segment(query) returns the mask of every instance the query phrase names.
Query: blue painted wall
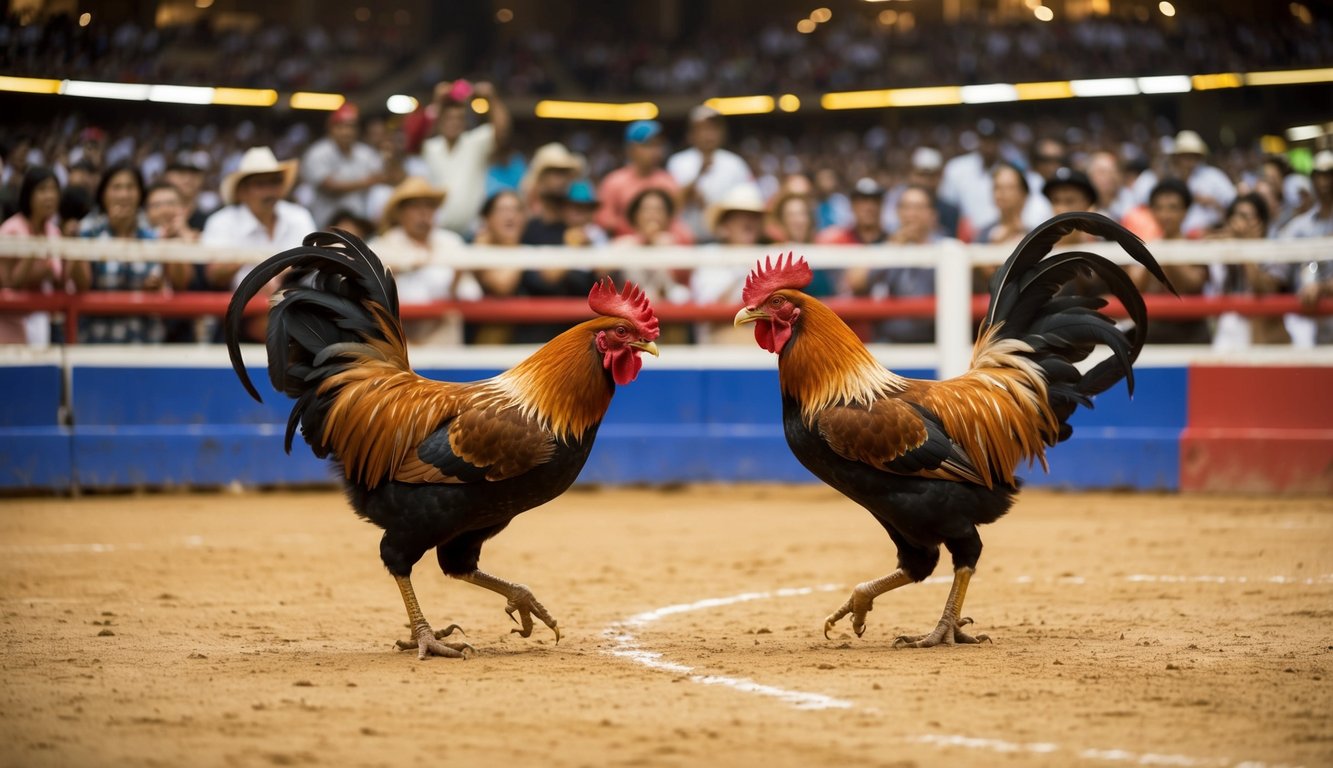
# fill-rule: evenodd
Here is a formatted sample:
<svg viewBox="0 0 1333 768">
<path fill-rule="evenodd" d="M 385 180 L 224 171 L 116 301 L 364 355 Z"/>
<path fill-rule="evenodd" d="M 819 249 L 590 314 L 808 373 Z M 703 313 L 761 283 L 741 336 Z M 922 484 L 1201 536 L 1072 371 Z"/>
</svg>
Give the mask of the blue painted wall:
<svg viewBox="0 0 1333 768">
<path fill-rule="evenodd" d="M 330 483 L 332 474 L 327 462 L 315 459 L 298 436 L 291 456 L 284 455 L 281 442 L 291 401 L 271 391 L 266 379 L 255 381 L 266 402 L 253 402 L 226 368 L 105 367 L 76 365 L 71 372 L 72 429 L 58 425 L 59 367 L 0 368 L 6 397 L 0 407 L 0 487 L 21 488 L 205 486 Z M 590 483 L 642 483 L 763 481 L 816 482 L 789 453 L 782 435 L 776 370 L 666 370 L 646 370 L 637 382 L 619 389 L 580 481 Z M 1038 466 L 1024 473 L 1029 484 L 1074 488 L 1177 489 L 1179 477 L 1179 437 L 1185 423 L 1186 369 L 1139 369 L 1138 393 L 1131 403 L 1121 386 L 1099 398 L 1097 409 L 1075 416 L 1075 437 L 1050 452 L 1051 475 L 1043 475 Z M 494 375 L 492 370 L 422 371 L 433 378 L 466 381 Z M 902 371 L 907 376 L 930 377 L 933 371 Z"/>
</svg>

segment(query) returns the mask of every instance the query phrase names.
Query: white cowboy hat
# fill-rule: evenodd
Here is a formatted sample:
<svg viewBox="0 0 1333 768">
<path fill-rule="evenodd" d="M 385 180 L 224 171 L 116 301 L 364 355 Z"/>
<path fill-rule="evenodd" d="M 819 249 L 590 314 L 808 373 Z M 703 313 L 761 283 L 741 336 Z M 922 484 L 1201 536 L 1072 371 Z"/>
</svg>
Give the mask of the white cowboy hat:
<svg viewBox="0 0 1333 768">
<path fill-rule="evenodd" d="M 235 204 L 235 190 L 240 181 L 246 177 L 255 175 L 275 173 L 283 173 L 283 197 L 287 195 L 295 184 L 299 161 L 293 160 L 279 162 L 270 148 L 266 146 L 259 146 L 248 149 L 244 154 L 237 169 L 225 177 L 220 186 L 220 193 L 225 205 Z"/>
<path fill-rule="evenodd" d="M 705 214 L 706 225 L 710 232 L 715 232 L 718 224 L 725 214 L 735 211 L 756 213 L 762 215 L 767 211 L 762 194 L 757 186 L 753 184 L 746 183 L 735 186 L 724 195 L 721 199 L 709 206 Z"/>
<path fill-rule="evenodd" d="M 1197 132 L 1190 130 L 1182 130 L 1177 134 L 1171 154 L 1176 155 L 1187 154 L 1208 155 L 1208 147 Z"/>
<path fill-rule="evenodd" d="M 381 220 L 381 228 L 387 230 L 397 224 L 397 209 L 403 203 L 410 200 L 424 199 L 432 201 L 437 207 L 442 203 L 447 195 L 446 191 L 431 185 L 426 179 L 414 176 L 405 179 L 397 185 L 383 206 Z"/>
<path fill-rule="evenodd" d="M 535 152 L 520 185 L 525 193 L 530 191 L 542 173 L 548 170 L 560 169 L 570 171 L 572 177 L 580 177 L 585 174 L 586 164 L 583 156 L 571 152 L 562 144 L 557 141 L 540 146 Z"/>
</svg>

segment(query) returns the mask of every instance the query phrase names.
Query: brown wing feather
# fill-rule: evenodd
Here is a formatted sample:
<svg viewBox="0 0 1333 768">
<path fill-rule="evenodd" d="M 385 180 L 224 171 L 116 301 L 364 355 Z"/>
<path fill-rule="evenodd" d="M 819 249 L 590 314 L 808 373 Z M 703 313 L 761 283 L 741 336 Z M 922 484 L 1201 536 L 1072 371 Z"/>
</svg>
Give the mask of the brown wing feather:
<svg viewBox="0 0 1333 768">
<path fill-rule="evenodd" d="M 896 399 L 882 399 L 873 403 L 872 408 L 835 407 L 827 408 L 818 414 L 816 424 L 819 433 L 834 452 L 845 458 L 863 462 L 881 469 L 887 469 L 886 465 L 925 443 L 928 433 L 920 414 L 906 403 Z"/>
<path fill-rule="evenodd" d="M 489 481 L 502 480 L 519 475 L 550 459 L 555 449 L 555 436 L 543 429 L 538 420 L 514 407 L 504 408 L 493 406 L 465 411 L 454 421 L 449 430 L 449 444 L 454 453 L 473 466 L 490 467 L 486 476 Z"/>
</svg>

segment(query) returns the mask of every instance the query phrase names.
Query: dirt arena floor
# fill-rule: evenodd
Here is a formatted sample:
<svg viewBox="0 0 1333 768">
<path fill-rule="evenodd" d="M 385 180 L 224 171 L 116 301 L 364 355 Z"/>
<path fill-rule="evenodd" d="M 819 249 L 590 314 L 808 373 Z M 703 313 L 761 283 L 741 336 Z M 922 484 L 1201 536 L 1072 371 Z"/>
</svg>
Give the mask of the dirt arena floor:
<svg viewBox="0 0 1333 768">
<path fill-rule="evenodd" d="M 429 556 L 416 570 L 417 593 L 435 627 L 458 622 L 477 651 L 469 660 L 418 659 L 391 646 L 406 634 L 402 600 L 378 558 L 378 531 L 354 517 L 336 492 L 162 495 L 0 501 L 0 596 L 4 689 L 0 696 L 0 764 L 12 766 L 215 766 L 288 765 L 407 766 L 866 766 L 1011 765 L 1328 766 L 1333 755 L 1333 501 L 1026 492 L 1010 516 L 982 531 L 987 546 L 965 610 L 995 642 L 971 647 L 895 651 L 892 638 L 933 628 L 948 589 L 945 565 L 932 580 L 880 597 L 860 640 L 845 625 L 826 641 L 821 622 L 855 583 L 891 570 L 893 549 L 869 516 L 823 487 L 751 487 L 579 491 L 520 518 L 483 552 L 483 568 L 528 584 L 559 620 L 564 640 L 541 629 L 525 640 L 511 634 L 500 597 L 442 576 Z"/>
</svg>

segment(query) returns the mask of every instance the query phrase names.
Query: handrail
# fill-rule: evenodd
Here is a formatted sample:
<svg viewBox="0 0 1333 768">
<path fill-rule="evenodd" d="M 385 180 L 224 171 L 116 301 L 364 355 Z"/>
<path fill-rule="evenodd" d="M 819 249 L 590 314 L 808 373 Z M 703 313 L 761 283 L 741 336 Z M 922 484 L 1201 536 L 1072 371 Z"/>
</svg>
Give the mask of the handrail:
<svg viewBox="0 0 1333 768">
<path fill-rule="evenodd" d="M 231 296 L 223 292 L 177 292 L 102 291 L 79 294 L 49 294 L 3 290 L 0 294 L 0 314 L 42 311 L 66 313 L 67 342 L 75 343 L 78 315 L 154 315 L 173 318 L 224 315 Z M 453 316 L 469 322 L 539 323 L 583 321 L 591 314 L 585 299 L 577 298 L 524 297 L 520 298 L 486 298 L 475 301 L 441 301 L 402 305 L 399 312 L 404 319 L 427 319 Z M 1242 295 L 1173 297 L 1159 293 L 1143 297 L 1150 317 L 1171 320 L 1194 319 L 1232 312 L 1248 317 L 1281 316 L 1287 314 L 1333 315 L 1333 299 L 1324 299 L 1313 310 L 1304 308 L 1294 295 L 1246 296 Z M 869 321 L 900 317 L 935 318 L 938 303 L 935 297 L 871 298 L 836 298 L 823 300 L 828 307 L 848 321 Z M 732 320 L 739 305 L 735 303 L 656 303 L 653 309 L 662 322 L 726 322 Z M 974 321 L 983 316 L 990 300 L 986 295 L 971 296 L 970 315 Z M 245 307 L 247 316 L 267 312 L 267 299 L 258 296 Z M 1119 301 L 1111 300 L 1103 311 L 1114 318 L 1127 316 Z"/>
</svg>

